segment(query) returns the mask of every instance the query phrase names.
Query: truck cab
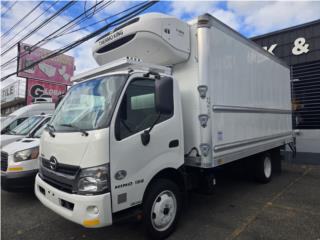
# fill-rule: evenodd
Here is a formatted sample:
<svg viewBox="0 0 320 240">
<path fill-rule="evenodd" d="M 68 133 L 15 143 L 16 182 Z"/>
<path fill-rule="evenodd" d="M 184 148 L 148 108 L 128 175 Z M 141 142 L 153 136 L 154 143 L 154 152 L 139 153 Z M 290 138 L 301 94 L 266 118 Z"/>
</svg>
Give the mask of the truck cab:
<svg viewBox="0 0 320 240">
<path fill-rule="evenodd" d="M 147 189 L 160 175 L 177 173 L 175 177 L 180 176 L 179 169 L 184 164 L 183 151 L 183 137 L 181 113 L 181 105 L 178 86 L 170 74 L 170 69 L 160 66 L 144 64 L 135 59 L 124 58 L 116 63 L 108 64 L 93 72 L 79 76 L 72 80 L 80 82 L 70 89 L 60 104 L 47 129 L 42 136 L 40 146 L 40 169 L 36 180 L 35 191 L 38 198 L 47 206 L 72 221 L 88 227 L 98 227 L 111 225 L 115 215 L 123 210 L 141 205 L 146 195 Z M 173 211 L 177 212 L 172 197 L 166 195 L 161 205 L 162 209 L 169 204 Z M 114 70 L 118 67 L 123 69 Z"/>
</svg>

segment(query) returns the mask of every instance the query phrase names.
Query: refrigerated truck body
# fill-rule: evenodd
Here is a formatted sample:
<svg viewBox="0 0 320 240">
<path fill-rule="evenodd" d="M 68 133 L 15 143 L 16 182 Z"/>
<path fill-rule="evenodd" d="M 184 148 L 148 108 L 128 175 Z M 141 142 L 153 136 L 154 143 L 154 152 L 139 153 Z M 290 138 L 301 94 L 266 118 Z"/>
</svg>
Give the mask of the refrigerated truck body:
<svg viewBox="0 0 320 240">
<path fill-rule="evenodd" d="M 200 16 L 194 21 L 187 23 L 163 14 L 149 13 L 131 20 L 98 39 L 93 48 L 93 56 L 101 66 L 72 78 L 78 83 L 71 88 L 60 104 L 47 129 L 42 136 L 40 146 L 40 172 L 36 178 L 35 189 L 36 195 L 43 204 L 67 219 L 87 227 L 101 227 L 110 225 L 133 210 L 137 211 L 144 220 L 147 231 L 154 237 L 163 238 L 169 235 L 176 225 L 181 209 L 183 193 L 192 188 L 206 187 L 211 190 L 215 182 L 214 171 L 216 167 L 248 157 L 252 158 L 249 163 L 254 167 L 254 175 L 262 182 L 270 181 L 274 168 L 279 161 L 279 148 L 293 141 L 291 118 L 290 83 L 289 68 L 280 60 L 208 14 Z"/>
</svg>

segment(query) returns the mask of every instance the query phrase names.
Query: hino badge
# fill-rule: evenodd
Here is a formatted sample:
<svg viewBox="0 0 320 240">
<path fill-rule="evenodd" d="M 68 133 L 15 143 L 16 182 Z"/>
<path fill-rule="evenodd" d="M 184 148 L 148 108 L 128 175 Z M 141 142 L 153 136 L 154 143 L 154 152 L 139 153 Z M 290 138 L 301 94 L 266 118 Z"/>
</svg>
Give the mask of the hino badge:
<svg viewBox="0 0 320 240">
<path fill-rule="evenodd" d="M 40 169 L 35 181 L 35 194 L 44 205 L 70 221 L 92 228 L 110 226 L 119 219 L 135 213 L 144 220 L 147 232 L 154 238 L 165 238 L 174 230 L 181 212 L 184 193 L 193 188 L 199 188 L 208 192 L 212 192 L 215 182 L 214 174 L 216 167 L 251 156 L 247 160 L 257 180 L 264 183 L 270 181 L 275 169 L 280 167 L 280 148 L 293 141 L 291 118 L 290 79 L 289 68 L 277 58 L 231 29 L 207 13 L 188 23 L 163 14 L 148 13 L 127 22 L 98 39 L 93 49 L 93 56 L 101 66 L 72 78 L 75 83 L 60 103 L 47 129 L 42 135 L 40 145 Z"/>
</svg>

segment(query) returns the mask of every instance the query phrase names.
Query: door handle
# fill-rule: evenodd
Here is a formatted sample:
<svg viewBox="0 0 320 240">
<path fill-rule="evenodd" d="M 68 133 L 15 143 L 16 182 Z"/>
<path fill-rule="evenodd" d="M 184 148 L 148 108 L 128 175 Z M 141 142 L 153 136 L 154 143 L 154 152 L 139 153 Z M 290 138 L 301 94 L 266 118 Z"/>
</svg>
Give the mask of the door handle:
<svg viewBox="0 0 320 240">
<path fill-rule="evenodd" d="M 169 143 L 169 148 L 174 148 L 179 146 L 179 140 L 177 139 L 173 139 L 175 140 L 171 140 Z"/>
</svg>

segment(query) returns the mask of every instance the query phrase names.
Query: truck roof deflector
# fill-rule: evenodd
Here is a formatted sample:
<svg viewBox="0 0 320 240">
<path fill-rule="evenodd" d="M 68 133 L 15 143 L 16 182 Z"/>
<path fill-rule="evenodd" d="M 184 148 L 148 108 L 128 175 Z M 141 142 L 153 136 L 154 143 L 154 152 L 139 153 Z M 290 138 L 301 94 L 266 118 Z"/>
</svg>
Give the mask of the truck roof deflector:
<svg viewBox="0 0 320 240">
<path fill-rule="evenodd" d="M 145 63 L 143 63 L 139 58 L 124 57 L 109 63 L 93 70 L 88 71 L 84 73 L 80 74 L 75 77 L 71 78 L 72 83 L 73 82 L 80 82 L 84 80 L 104 74 L 105 74 L 112 71 L 119 70 L 131 69 L 147 71 L 148 72 L 153 72 L 171 75 L 171 68 L 153 64 Z"/>
</svg>

